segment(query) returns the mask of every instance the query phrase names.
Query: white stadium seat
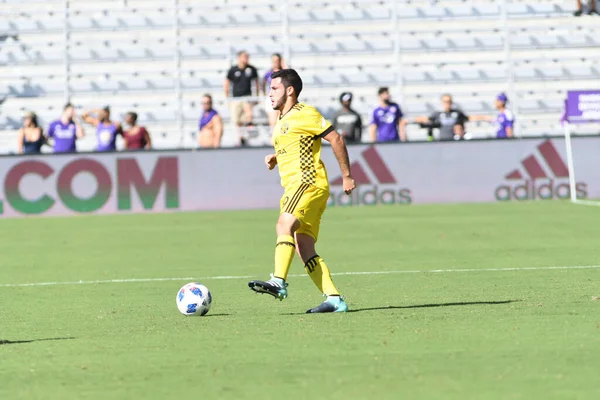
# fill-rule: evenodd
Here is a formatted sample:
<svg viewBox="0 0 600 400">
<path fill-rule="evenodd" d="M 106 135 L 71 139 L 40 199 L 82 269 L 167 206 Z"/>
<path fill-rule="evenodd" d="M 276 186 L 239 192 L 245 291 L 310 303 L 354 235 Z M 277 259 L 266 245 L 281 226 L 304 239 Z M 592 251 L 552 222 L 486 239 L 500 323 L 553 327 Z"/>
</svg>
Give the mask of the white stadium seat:
<svg viewBox="0 0 600 400">
<path fill-rule="evenodd" d="M 289 32 L 282 30 L 281 2 L 273 0 L 227 0 L 201 6 L 191 1 L 185 2 L 178 12 L 181 38 L 182 94 L 186 101 L 184 133 L 178 132 L 174 76 L 175 60 L 173 10 L 163 2 L 99 0 L 95 2 L 72 2 L 68 26 L 70 31 L 69 56 L 71 76 L 69 87 L 72 100 L 82 107 L 112 104 L 117 116 L 134 108 L 160 136 L 159 146 L 180 145 L 180 134 L 187 134 L 184 143 L 192 143 L 200 111 L 199 98 L 206 92 L 214 94 L 215 102 L 227 124 L 231 122 L 222 87 L 226 71 L 235 61 L 235 53 L 242 49 L 248 50 L 261 78 L 269 65 L 272 52 L 289 53 L 289 65 L 300 70 L 305 84 L 306 99 L 327 112 L 336 109 L 338 92 L 350 89 L 355 95 L 356 107 L 367 121 L 376 99 L 377 86 L 390 86 L 394 96 L 403 97 L 405 109 L 413 115 L 429 113 L 439 107 L 439 95 L 448 90 L 467 113 L 493 113 L 493 100 L 498 91 L 508 91 L 503 28 L 501 24 L 501 2 L 487 0 L 432 2 L 403 2 L 396 10 L 400 32 L 400 47 L 397 55 L 390 3 L 377 0 L 312 0 L 308 3 L 288 2 Z M 600 37 L 591 18 L 572 18 L 572 2 L 568 0 L 508 1 L 509 37 L 513 70 L 519 95 L 512 99 L 527 132 L 543 132 L 559 120 L 565 91 L 573 87 L 588 87 L 600 79 Z M 0 130 L 18 129 L 24 109 L 35 109 L 42 118 L 55 118 L 60 112 L 65 86 L 63 1 L 0 1 L 0 13 L 20 8 L 13 18 L 0 18 L 0 100 L 7 96 L 0 113 Z M 262 103 L 254 109 L 257 118 L 265 118 Z M 402 93 L 396 93 L 396 84 L 400 83 L 398 71 L 402 72 Z M 401 69 L 394 68 L 396 57 L 404 62 Z M 285 45 L 284 34 L 289 34 L 289 46 Z"/>
</svg>

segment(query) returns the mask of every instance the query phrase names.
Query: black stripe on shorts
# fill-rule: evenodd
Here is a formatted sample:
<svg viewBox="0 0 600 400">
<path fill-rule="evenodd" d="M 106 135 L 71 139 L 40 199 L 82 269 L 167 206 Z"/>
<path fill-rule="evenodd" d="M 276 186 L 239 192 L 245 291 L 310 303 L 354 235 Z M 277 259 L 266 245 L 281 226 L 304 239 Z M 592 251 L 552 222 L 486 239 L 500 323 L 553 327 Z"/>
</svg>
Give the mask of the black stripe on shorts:
<svg viewBox="0 0 600 400">
<path fill-rule="evenodd" d="M 310 184 L 302 184 L 297 190 L 293 196 L 292 197 L 288 205 L 285 210 L 286 213 L 293 214 L 293 213 L 301 198 L 305 191 L 309 188 Z"/>
</svg>

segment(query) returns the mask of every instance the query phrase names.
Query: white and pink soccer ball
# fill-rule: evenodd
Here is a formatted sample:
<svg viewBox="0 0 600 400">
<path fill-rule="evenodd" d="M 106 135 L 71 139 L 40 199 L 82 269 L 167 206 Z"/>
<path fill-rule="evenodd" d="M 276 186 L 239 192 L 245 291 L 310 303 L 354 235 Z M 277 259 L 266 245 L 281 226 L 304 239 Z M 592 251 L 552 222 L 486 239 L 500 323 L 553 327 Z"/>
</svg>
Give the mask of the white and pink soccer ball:
<svg viewBox="0 0 600 400">
<path fill-rule="evenodd" d="M 203 316 L 207 314 L 210 309 L 212 302 L 212 297 L 210 292 L 206 286 L 196 282 L 185 284 L 179 291 L 176 298 L 176 302 L 178 309 L 183 315 L 192 316 Z"/>
</svg>

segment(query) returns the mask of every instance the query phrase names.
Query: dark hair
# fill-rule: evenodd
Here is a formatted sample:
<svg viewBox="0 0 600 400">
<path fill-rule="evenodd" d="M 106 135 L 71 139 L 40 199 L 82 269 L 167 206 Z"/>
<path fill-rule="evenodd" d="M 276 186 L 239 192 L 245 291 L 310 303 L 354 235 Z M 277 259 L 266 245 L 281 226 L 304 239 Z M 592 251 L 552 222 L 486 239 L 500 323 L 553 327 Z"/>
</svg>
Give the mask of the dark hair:
<svg viewBox="0 0 600 400">
<path fill-rule="evenodd" d="M 278 57 L 281 61 L 282 57 L 280 53 L 274 53 L 273 52 L 272 57 Z"/>
<path fill-rule="evenodd" d="M 247 51 L 243 50 L 241 50 L 237 52 L 237 57 L 239 57 L 243 54 L 247 54 Z"/>
<path fill-rule="evenodd" d="M 205 97 L 208 98 L 211 102 L 211 104 L 213 100 L 211 95 L 207 93 L 205 94 L 201 97 Z"/>
<path fill-rule="evenodd" d="M 110 114 L 110 107 L 107 105 L 103 107 L 102 110 L 103 110 L 108 113 Z"/>
<path fill-rule="evenodd" d="M 290 86 L 294 88 L 294 91 L 298 98 L 302 90 L 303 86 L 302 80 L 298 74 L 294 69 L 282 69 L 275 72 L 271 75 L 271 79 L 281 78 L 282 83 L 286 89 Z"/>
<path fill-rule="evenodd" d="M 378 91 L 378 95 L 380 95 L 384 93 L 388 93 L 389 92 L 389 88 L 387 87 L 380 87 Z"/>
<path fill-rule="evenodd" d="M 136 114 L 138 113 L 132 112 L 128 112 L 127 115 L 131 116 L 131 117 L 133 120 L 133 122 L 137 122 L 138 115 Z"/>
<path fill-rule="evenodd" d="M 38 118 L 36 114 L 32 112 L 30 112 L 25 115 L 25 118 L 28 118 L 32 121 L 31 122 L 35 128 L 39 128 Z"/>
<path fill-rule="evenodd" d="M 68 103 L 64 106 L 63 111 L 64 111 L 69 108 L 74 108 L 73 104 L 69 102 L 70 103 Z"/>
</svg>

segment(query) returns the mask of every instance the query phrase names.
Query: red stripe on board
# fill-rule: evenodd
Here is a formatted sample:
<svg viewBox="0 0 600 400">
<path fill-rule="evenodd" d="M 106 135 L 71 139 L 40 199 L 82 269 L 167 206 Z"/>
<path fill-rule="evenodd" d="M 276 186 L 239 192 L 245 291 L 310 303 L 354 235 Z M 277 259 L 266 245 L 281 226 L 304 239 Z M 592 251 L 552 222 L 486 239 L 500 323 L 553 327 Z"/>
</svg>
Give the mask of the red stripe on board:
<svg viewBox="0 0 600 400">
<path fill-rule="evenodd" d="M 547 177 L 541 166 L 533 155 L 531 155 L 522 161 L 522 164 L 531 179 L 543 178 Z"/>
<path fill-rule="evenodd" d="M 554 146 L 550 140 L 545 141 L 545 142 L 538 146 L 539 151 L 550 168 L 555 177 L 569 177 L 568 169 L 566 165 Z"/>
<path fill-rule="evenodd" d="M 510 180 L 521 180 L 523 177 L 520 171 L 518 170 L 514 170 L 505 176 L 505 179 Z"/>
<path fill-rule="evenodd" d="M 367 184 L 371 184 L 371 181 L 367 175 L 365 170 L 363 168 L 358 162 L 351 163 L 351 173 L 356 185 Z M 343 182 L 342 177 L 339 177 L 334 180 L 331 183 L 332 186 L 341 186 Z"/>
<path fill-rule="evenodd" d="M 383 184 L 396 183 L 396 180 L 381 157 L 373 146 L 362 153 L 363 157 L 375 175 L 378 181 Z"/>
</svg>

